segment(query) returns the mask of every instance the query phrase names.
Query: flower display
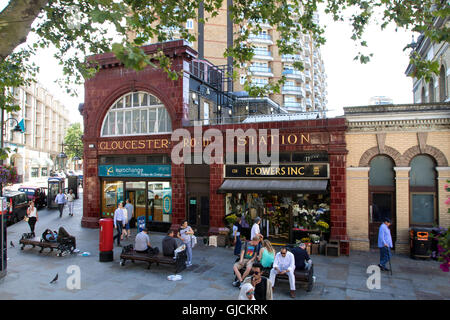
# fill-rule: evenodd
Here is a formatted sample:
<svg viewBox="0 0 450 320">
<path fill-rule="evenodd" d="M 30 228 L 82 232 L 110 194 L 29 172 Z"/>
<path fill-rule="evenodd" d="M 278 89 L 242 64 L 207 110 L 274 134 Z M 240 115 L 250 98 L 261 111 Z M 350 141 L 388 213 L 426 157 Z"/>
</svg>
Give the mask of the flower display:
<svg viewBox="0 0 450 320">
<path fill-rule="evenodd" d="M 13 184 L 18 182 L 18 177 L 16 168 L 8 165 L 0 165 L 0 182 L 4 185 L 9 184 Z"/>
</svg>

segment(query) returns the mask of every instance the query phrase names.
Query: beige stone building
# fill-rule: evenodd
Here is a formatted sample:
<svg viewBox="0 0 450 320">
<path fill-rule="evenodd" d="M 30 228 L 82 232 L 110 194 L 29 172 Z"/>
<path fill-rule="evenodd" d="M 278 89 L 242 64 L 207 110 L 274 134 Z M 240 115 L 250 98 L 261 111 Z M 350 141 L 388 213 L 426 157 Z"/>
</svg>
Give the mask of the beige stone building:
<svg viewBox="0 0 450 320">
<path fill-rule="evenodd" d="M 432 43 L 429 38 L 420 35 L 416 44 L 415 51 L 422 57 L 429 61 L 437 61 L 439 65 L 439 75 L 433 75 L 431 81 L 427 82 L 422 79 L 413 78 L 413 91 L 414 103 L 437 102 L 450 101 L 449 93 L 450 89 L 449 81 L 450 75 L 450 57 L 449 44 L 448 42 L 436 43 Z M 445 25 L 448 29 L 450 25 L 450 17 L 438 18 L 434 21 L 435 26 L 440 27 Z M 415 69 L 414 65 L 410 64 L 405 72 L 408 76 L 412 75 Z"/>
<path fill-rule="evenodd" d="M 60 161 L 57 156 L 61 151 L 61 144 L 64 139 L 67 128 L 70 126 L 69 110 L 39 83 L 34 83 L 27 87 L 16 88 L 12 89 L 16 102 L 21 108 L 19 111 L 5 114 L 5 120 L 9 118 L 13 118 L 23 123 L 25 129 L 25 133 L 14 132 L 13 129 L 17 123 L 12 120 L 6 121 L 4 135 L 5 133 L 5 146 L 11 149 L 10 157 L 5 162 L 16 167 L 19 176 L 20 182 L 26 182 L 48 177 L 51 170 L 55 170 L 59 169 Z"/>
<path fill-rule="evenodd" d="M 391 230 L 394 243 L 394 251 L 402 253 L 409 252 L 409 228 L 415 226 L 433 226 L 450 227 L 450 216 L 445 202 L 449 195 L 443 187 L 450 178 L 450 103 L 427 103 L 425 104 L 397 105 L 378 105 L 344 108 L 348 128 L 346 139 L 348 152 L 346 173 L 347 207 L 347 230 L 350 242 L 350 248 L 354 250 L 366 250 L 377 247 L 378 229 L 382 219 L 387 216 L 392 222 Z"/>
</svg>

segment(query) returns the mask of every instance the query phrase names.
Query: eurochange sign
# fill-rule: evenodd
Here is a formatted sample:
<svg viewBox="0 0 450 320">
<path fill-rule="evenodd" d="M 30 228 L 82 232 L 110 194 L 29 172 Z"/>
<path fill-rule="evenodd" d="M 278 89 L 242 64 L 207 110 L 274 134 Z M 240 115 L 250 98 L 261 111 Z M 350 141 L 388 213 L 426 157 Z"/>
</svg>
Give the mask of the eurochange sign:
<svg viewBox="0 0 450 320">
<path fill-rule="evenodd" d="M 99 165 L 99 177 L 137 177 L 142 178 L 171 178 L 171 165 Z"/>
</svg>

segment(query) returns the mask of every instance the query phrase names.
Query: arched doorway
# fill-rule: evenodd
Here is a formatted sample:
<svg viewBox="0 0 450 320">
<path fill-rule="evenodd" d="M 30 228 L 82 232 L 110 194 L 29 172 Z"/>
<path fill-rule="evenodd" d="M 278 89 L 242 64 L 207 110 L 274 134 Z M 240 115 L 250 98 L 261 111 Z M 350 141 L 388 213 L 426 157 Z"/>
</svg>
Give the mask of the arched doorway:
<svg viewBox="0 0 450 320">
<path fill-rule="evenodd" d="M 369 240 L 371 248 L 378 248 L 378 231 L 380 226 L 383 222 L 384 218 L 389 218 L 392 224 L 390 228 L 393 242 L 395 245 L 396 237 L 396 223 L 395 192 L 395 184 L 394 161 L 389 157 L 385 155 L 377 155 L 370 161 L 369 182 Z"/>
</svg>

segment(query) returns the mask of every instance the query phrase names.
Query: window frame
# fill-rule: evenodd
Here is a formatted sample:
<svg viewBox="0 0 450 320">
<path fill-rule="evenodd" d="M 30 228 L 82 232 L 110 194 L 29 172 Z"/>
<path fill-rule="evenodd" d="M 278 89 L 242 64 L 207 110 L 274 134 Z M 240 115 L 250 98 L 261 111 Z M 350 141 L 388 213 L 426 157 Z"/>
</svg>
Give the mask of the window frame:
<svg viewBox="0 0 450 320">
<path fill-rule="evenodd" d="M 100 137 L 110 137 L 133 136 L 153 135 L 170 134 L 172 130 L 172 120 L 168 111 L 164 104 L 156 96 L 144 91 L 140 91 L 136 92 L 129 92 L 123 95 L 114 101 L 109 108 L 103 120 L 101 128 Z M 147 95 L 146 100 L 146 105 L 141 105 L 141 101 L 138 106 L 134 106 L 134 94 L 142 94 Z M 164 114 L 164 131 L 159 131 L 160 114 Z M 139 121 L 138 125 L 139 129 L 138 132 L 134 132 L 135 112 L 137 112 Z M 146 114 L 145 120 L 146 132 L 141 132 L 143 114 Z M 150 120 L 150 112 L 154 110 L 156 111 L 156 120 Z M 118 120 L 120 118 L 121 118 L 122 126 L 121 132 L 119 135 Z M 130 114 L 130 128 L 127 127 L 127 114 Z M 110 133 L 110 125 L 114 126 L 113 134 Z M 151 121 L 153 121 L 153 125 L 154 131 L 150 132 L 151 125 Z M 159 103 L 155 104 L 152 104 L 152 97 Z M 120 113 L 124 114 L 122 117 L 116 116 Z M 130 102 L 130 107 L 125 103 L 128 101 Z M 113 115 L 114 120 L 111 121 Z M 108 132 L 105 134 L 105 129 Z M 119 102 L 121 106 L 119 107 Z"/>
</svg>

